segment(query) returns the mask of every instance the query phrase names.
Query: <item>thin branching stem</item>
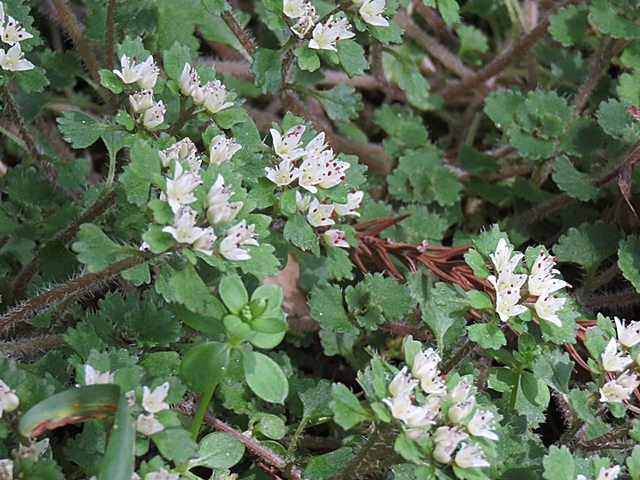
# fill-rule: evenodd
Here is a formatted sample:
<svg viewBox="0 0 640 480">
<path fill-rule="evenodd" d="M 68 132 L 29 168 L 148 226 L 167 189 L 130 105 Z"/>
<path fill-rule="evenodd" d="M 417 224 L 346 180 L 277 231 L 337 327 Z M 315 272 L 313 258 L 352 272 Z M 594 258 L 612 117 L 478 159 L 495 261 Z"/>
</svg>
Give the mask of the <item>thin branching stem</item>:
<svg viewBox="0 0 640 480">
<path fill-rule="evenodd" d="M 484 67 L 478 71 L 472 76 L 466 77 L 459 81 L 449 83 L 442 90 L 437 93 L 445 99 L 445 101 L 449 101 L 472 90 L 476 90 L 480 84 L 503 71 L 514 61 L 522 58 L 537 41 L 541 37 L 546 33 L 551 16 L 555 14 L 559 9 L 568 5 L 578 3 L 578 0 L 564 0 L 555 4 L 543 17 L 537 25 L 521 39 L 518 43 L 507 48 Z"/>
<path fill-rule="evenodd" d="M 64 343 L 63 335 L 52 335 L 48 334 L 31 338 L 21 339 L 16 341 L 0 342 L 0 349 L 5 357 L 10 357 L 17 361 L 22 361 L 29 359 L 42 352 L 62 347 Z"/>
<path fill-rule="evenodd" d="M 240 25 L 229 11 L 225 11 L 221 13 L 221 17 L 226 24 L 241 44 L 249 56 L 250 58 L 258 47 L 255 39 L 244 29 Z"/>
<path fill-rule="evenodd" d="M 20 138 L 26 147 L 30 155 L 34 160 L 38 160 L 41 158 L 41 154 L 37 146 L 35 141 L 28 130 L 20 114 L 17 106 L 7 85 L 0 86 L 0 94 L 4 103 L 4 107 L 16 126 Z"/>
<path fill-rule="evenodd" d="M 607 433 L 596 438 L 576 445 L 576 449 L 587 452 L 599 451 L 608 448 L 615 448 L 615 444 L 611 443 L 626 436 L 633 427 L 633 421 L 628 421 L 623 424 L 613 429 Z"/>
</svg>

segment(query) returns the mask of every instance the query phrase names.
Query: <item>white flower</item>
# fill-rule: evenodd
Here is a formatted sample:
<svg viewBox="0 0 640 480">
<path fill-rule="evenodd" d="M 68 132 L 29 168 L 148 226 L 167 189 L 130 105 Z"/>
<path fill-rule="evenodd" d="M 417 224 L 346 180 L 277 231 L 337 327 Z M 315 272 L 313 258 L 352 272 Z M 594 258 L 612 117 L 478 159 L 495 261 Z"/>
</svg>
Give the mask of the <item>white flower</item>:
<svg viewBox="0 0 640 480">
<path fill-rule="evenodd" d="M 296 206 L 298 210 L 302 212 L 306 212 L 308 209 L 314 197 L 306 193 L 303 197 L 297 189 L 296 191 Z"/>
<path fill-rule="evenodd" d="M 559 327 L 563 327 L 559 318 L 556 314 L 557 311 L 561 309 L 566 301 L 566 298 L 560 297 L 557 295 L 552 295 L 548 292 L 543 291 L 536 301 L 534 305 L 537 314 L 540 319 L 548 321 Z"/>
<path fill-rule="evenodd" d="M 618 346 L 615 338 L 611 338 L 605 350 L 601 355 L 602 361 L 602 365 L 605 371 L 610 372 L 622 372 L 633 360 L 622 352 L 617 351 Z"/>
<path fill-rule="evenodd" d="M 180 79 L 178 81 L 178 86 L 180 91 L 183 95 L 188 97 L 192 95 L 196 88 L 199 88 L 200 82 L 198 74 L 195 68 L 192 68 L 189 63 L 185 63 Z"/>
<path fill-rule="evenodd" d="M 240 223 L 232 227 L 227 231 L 225 236 L 220 245 L 220 254 L 230 260 L 247 260 L 251 258 L 249 252 L 241 247 L 245 245 L 250 245 L 259 246 L 258 242 L 253 238 L 254 236 L 255 225 L 246 226 L 246 220 L 242 220 Z"/>
<path fill-rule="evenodd" d="M 640 381 L 637 374 L 634 373 L 624 372 L 615 379 L 608 382 L 599 389 L 601 395 L 600 400 L 603 403 L 607 402 L 612 403 L 621 403 L 629 398 L 635 389 L 640 385 Z"/>
<path fill-rule="evenodd" d="M 531 269 L 528 281 L 528 289 L 530 294 L 536 296 L 542 296 L 546 293 L 547 295 L 567 286 L 567 282 L 553 277 L 560 272 L 553 268 L 555 264 L 555 258 L 549 256 L 544 251 L 540 253 Z"/>
<path fill-rule="evenodd" d="M 500 272 L 498 277 L 491 275 L 486 279 L 495 287 L 496 301 L 496 311 L 503 322 L 507 322 L 510 317 L 519 315 L 525 312 L 528 308 L 523 305 L 517 304 L 520 300 L 520 290 L 527 278 L 527 275 L 521 275 L 515 274 L 508 268 L 503 268 Z"/>
<path fill-rule="evenodd" d="M 228 200 L 235 194 L 225 186 L 223 176 L 218 174 L 216 181 L 207 194 L 207 202 L 208 208 L 207 213 L 207 217 L 211 225 L 225 223 L 233 219 L 241 209 L 243 205 L 242 201 L 229 203 Z"/>
<path fill-rule="evenodd" d="M 155 105 L 153 94 L 152 90 L 146 89 L 135 93 L 129 96 L 129 101 L 132 108 L 133 112 L 139 114 L 149 109 Z"/>
<path fill-rule="evenodd" d="M 411 398 L 407 395 L 396 395 L 390 399 L 386 398 L 382 400 L 390 409 L 393 417 L 399 419 L 409 428 L 421 428 L 435 423 L 433 419 L 434 415 L 430 408 L 427 406 L 416 406 L 411 403 Z"/>
<path fill-rule="evenodd" d="M 346 216 L 350 215 L 351 216 L 359 217 L 361 214 L 355 211 L 360 205 L 364 196 L 364 192 L 355 190 L 347 194 L 347 204 L 334 204 L 336 213 L 339 215 Z"/>
<path fill-rule="evenodd" d="M 22 24 L 19 24 L 12 16 L 7 16 L 7 23 L 6 28 L 2 25 L 0 27 L 1 38 L 3 42 L 13 46 L 17 43 L 30 38 L 33 38 L 33 35 L 25 31 Z M 4 11 L 0 19 L 0 24 L 5 24 L 4 23 Z"/>
<path fill-rule="evenodd" d="M 180 475 L 171 473 L 163 468 L 161 468 L 156 472 L 150 472 L 145 475 L 144 480 L 179 480 Z"/>
<path fill-rule="evenodd" d="M 4 412 L 9 412 L 13 411 L 18 408 L 19 404 L 19 399 L 15 393 L 16 392 L 3 382 L 5 381 L 0 380 L 0 418 Z"/>
<path fill-rule="evenodd" d="M 371 25 L 378 26 L 389 26 L 389 23 L 386 18 L 382 15 L 385 9 L 385 0 L 366 0 L 359 9 L 359 13 L 365 22 Z"/>
<path fill-rule="evenodd" d="M 152 130 L 156 128 L 162 124 L 164 120 L 164 115 L 166 112 L 166 107 L 162 101 L 160 100 L 144 112 L 142 119 L 142 123 L 144 127 L 148 130 Z"/>
<path fill-rule="evenodd" d="M 499 272 L 505 269 L 512 271 L 514 270 L 524 255 L 519 252 L 511 258 L 513 248 L 509 246 L 504 238 L 500 238 L 495 251 L 490 257 L 494 265 L 495 272 Z"/>
<path fill-rule="evenodd" d="M 13 461 L 9 459 L 0 459 L 0 480 L 13 480 Z"/>
<path fill-rule="evenodd" d="M 309 0 L 283 0 L 283 13 L 288 17 L 293 19 L 298 18 L 304 15 L 305 11 L 305 4 Z"/>
<path fill-rule="evenodd" d="M 476 445 L 467 445 L 463 443 L 461 448 L 456 455 L 454 461 L 456 465 L 462 468 L 474 468 L 489 467 L 490 465 L 488 461 L 484 458 L 482 449 Z"/>
<path fill-rule="evenodd" d="M 406 396 L 410 395 L 414 388 L 418 384 L 417 380 L 412 379 L 411 375 L 407 375 L 407 367 L 405 366 L 401 371 L 396 374 L 388 387 L 389 392 L 394 396 Z"/>
<path fill-rule="evenodd" d="M 328 230 L 321 235 L 324 245 L 332 247 L 349 248 L 349 244 L 346 240 L 346 236 L 344 231 L 340 230 Z"/>
<path fill-rule="evenodd" d="M 184 206 L 196 201 L 197 197 L 192 193 L 202 182 L 200 176 L 194 172 L 184 172 L 182 165 L 179 161 L 175 161 L 174 175 L 173 179 L 166 178 L 166 193 L 161 198 L 166 200 L 175 214 Z"/>
<path fill-rule="evenodd" d="M 213 245 L 217 239 L 217 238 L 212 227 L 202 229 L 202 233 L 193 243 L 193 249 L 206 255 L 211 256 L 213 253 Z"/>
<path fill-rule="evenodd" d="M 611 464 L 609 468 L 601 467 L 598 476 L 596 480 L 613 480 L 617 479 L 620 473 L 620 466 Z"/>
<path fill-rule="evenodd" d="M 344 171 L 350 167 L 349 163 L 334 159 L 329 162 L 325 162 L 321 180 L 318 184 L 319 187 L 327 189 L 340 183 L 345 179 Z"/>
<path fill-rule="evenodd" d="M 478 437 L 478 436 L 487 438 L 495 441 L 499 440 L 498 435 L 492 431 L 489 425 L 493 421 L 494 415 L 489 411 L 477 410 L 470 421 L 468 422 L 467 427 L 468 431 L 474 436 Z"/>
<path fill-rule="evenodd" d="M 195 88 L 192 93 L 192 97 L 195 104 L 202 106 L 209 111 L 209 113 L 214 114 L 222 110 L 233 106 L 233 102 L 225 102 L 227 95 L 226 88 L 219 80 L 215 80 L 209 82 L 202 87 Z"/>
<path fill-rule="evenodd" d="M 619 317 L 613 317 L 616 325 L 618 341 L 623 345 L 628 348 L 635 346 L 636 344 L 640 342 L 640 322 L 636 321 L 632 321 L 627 325 L 620 321 Z"/>
<path fill-rule="evenodd" d="M 316 227 L 331 225 L 335 223 L 331 218 L 334 209 L 333 205 L 320 204 L 318 199 L 314 199 L 309 206 L 309 210 L 307 216 L 308 221 L 311 226 Z"/>
<path fill-rule="evenodd" d="M 451 422 L 456 425 L 461 423 L 469 416 L 473 409 L 475 405 L 475 397 L 471 396 L 469 399 L 462 402 L 459 402 L 449 408 L 448 415 Z"/>
<path fill-rule="evenodd" d="M 209 154 L 210 162 L 216 164 L 220 164 L 231 159 L 236 152 L 242 149 L 242 145 L 239 145 L 233 138 L 229 138 L 224 135 L 218 135 L 211 140 Z"/>
<path fill-rule="evenodd" d="M 91 365 L 85 364 L 84 369 L 84 385 L 106 384 L 114 383 L 114 374 L 108 371 L 103 373 L 93 368 Z"/>
<path fill-rule="evenodd" d="M 312 33 L 312 38 L 309 43 L 309 48 L 318 49 L 331 50 L 337 52 L 335 45 L 337 41 L 354 37 L 354 33 L 350 31 L 350 25 L 347 19 L 343 17 L 336 20 L 332 14 L 325 24 L 317 24 Z"/>
<path fill-rule="evenodd" d="M 472 385 L 469 376 L 465 376 L 455 385 L 447 395 L 450 400 L 455 403 L 462 402 L 468 399 L 470 393 Z"/>
<path fill-rule="evenodd" d="M 265 167 L 266 177 L 279 187 L 288 185 L 298 178 L 302 172 L 299 168 L 294 168 L 294 164 L 288 160 L 282 160 L 273 168 L 269 167 Z"/>
<path fill-rule="evenodd" d="M 192 244 L 205 234 L 205 229 L 195 226 L 196 222 L 197 212 L 189 207 L 183 207 L 175 214 L 174 226 L 164 226 L 161 231 L 171 234 L 178 243 L 183 243 Z"/>
<path fill-rule="evenodd" d="M 425 351 L 418 352 L 414 358 L 412 370 L 412 373 L 415 378 L 419 379 L 421 388 L 425 393 L 430 394 L 442 395 L 447 392 L 438 368 L 438 363 L 441 361 L 439 356 L 431 347 Z"/>
<path fill-rule="evenodd" d="M 34 68 L 34 64 L 29 61 L 22 58 L 23 54 L 19 43 L 17 43 L 6 52 L 2 49 L 0 49 L 0 67 L 5 70 L 12 71 L 26 71 Z"/>
<path fill-rule="evenodd" d="M 175 143 L 166 149 L 158 152 L 163 167 L 168 167 L 173 160 L 186 159 L 191 166 L 192 161 L 191 158 L 197 156 L 197 150 L 195 144 L 187 136 L 185 138 Z M 199 163 L 196 160 L 195 163 Z"/>
<path fill-rule="evenodd" d="M 142 407 L 149 413 L 156 413 L 163 410 L 169 409 L 169 404 L 164 401 L 168 394 L 170 386 L 169 382 L 166 382 L 155 388 L 153 392 L 150 391 L 149 387 L 145 386 L 143 388 L 143 394 Z"/>
<path fill-rule="evenodd" d="M 121 70 L 114 69 L 113 73 L 117 76 L 126 84 L 130 84 L 138 81 L 141 77 L 141 73 L 135 64 L 135 60 L 131 64 L 128 57 L 124 54 L 120 58 Z"/>
<path fill-rule="evenodd" d="M 448 427 L 444 426 L 438 428 L 432 436 L 432 440 L 436 444 L 432 454 L 436 461 L 447 464 L 451 462 L 451 456 L 460 442 L 468 438 L 468 435 L 463 431 L 461 427 Z"/>
<path fill-rule="evenodd" d="M 292 127 L 283 134 L 281 134 L 275 129 L 270 129 L 273 142 L 273 147 L 276 153 L 281 159 L 293 162 L 306 154 L 305 149 L 300 148 L 300 140 L 306 128 L 304 125 L 297 125 Z"/>
<path fill-rule="evenodd" d="M 150 436 L 163 430 L 164 430 L 164 426 L 157 418 L 153 412 L 147 415 L 141 414 L 137 417 L 136 424 L 136 430 L 142 434 L 148 436 Z"/>
<path fill-rule="evenodd" d="M 27 446 L 25 445 L 20 445 L 17 451 L 17 455 L 22 459 L 30 458 L 37 462 L 41 456 L 48 450 L 49 446 L 49 440 L 50 439 L 46 438 L 38 442 L 34 442 Z"/>
<path fill-rule="evenodd" d="M 146 60 L 134 68 L 136 68 L 139 74 L 139 77 L 137 81 L 139 87 L 143 89 L 153 89 L 156 83 L 159 74 L 159 70 L 152 56 L 149 56 Z"/>
</svg>

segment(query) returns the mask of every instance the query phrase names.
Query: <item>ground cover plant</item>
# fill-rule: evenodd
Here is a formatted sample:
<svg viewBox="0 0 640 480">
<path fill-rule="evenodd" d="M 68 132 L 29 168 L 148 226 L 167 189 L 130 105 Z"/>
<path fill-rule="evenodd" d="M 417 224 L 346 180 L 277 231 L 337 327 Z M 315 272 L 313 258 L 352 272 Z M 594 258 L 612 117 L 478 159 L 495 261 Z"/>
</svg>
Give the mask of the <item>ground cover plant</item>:
<svg viewBox="0 0 640 480">
<path fill-rule="evenodd" d="M 636 163 L 640 160 L 640 12 L 635 2 L 595 0 L 349 0 L 339 3 L 321 0 L 15 0 L 0 2 L 0 296 L 0 479 L 231 479 L 510 479 L 581 480 L 640 479 L 640 320 L 640 250 Z"/>
</svg>

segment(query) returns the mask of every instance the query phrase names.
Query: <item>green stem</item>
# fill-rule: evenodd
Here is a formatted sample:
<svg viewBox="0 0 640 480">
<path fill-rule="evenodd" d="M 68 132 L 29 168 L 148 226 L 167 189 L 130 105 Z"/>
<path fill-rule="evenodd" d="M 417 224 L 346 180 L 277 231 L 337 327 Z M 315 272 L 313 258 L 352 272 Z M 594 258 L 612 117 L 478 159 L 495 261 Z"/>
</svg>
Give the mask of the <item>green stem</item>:
<svg viewBox="0 0 640 480">
<path fill-rule="evenodd" d="M 207 410 L 216 388 L 218 384 L 214 384 L 212 388 L 208 391 L 204 392 L 201 398 L 197 409 L 194 415 L 190 430 L 191 437 L 193 441 L 196 441 Z"/>
<path fill-rule="evenodd" d="M 509 405 L 510 410 L 515 410 L 516 403 L 517 399 L 517 395 L 521 376 L 520 372 L 517 372 L 517 380 L 513 389 L 512 390 Z"/>
<path fill-rule="evenodd" d="M 297 445 L 299 437 L 302 433 L 308 422 L 308 419 L 304 418 L 306 419 L 302 419 L 296 430 L 291 438 L 290 443 L 285 456 L 285 463 L 289 463 L 293 458 L 294 451 Z"/>
</svg>

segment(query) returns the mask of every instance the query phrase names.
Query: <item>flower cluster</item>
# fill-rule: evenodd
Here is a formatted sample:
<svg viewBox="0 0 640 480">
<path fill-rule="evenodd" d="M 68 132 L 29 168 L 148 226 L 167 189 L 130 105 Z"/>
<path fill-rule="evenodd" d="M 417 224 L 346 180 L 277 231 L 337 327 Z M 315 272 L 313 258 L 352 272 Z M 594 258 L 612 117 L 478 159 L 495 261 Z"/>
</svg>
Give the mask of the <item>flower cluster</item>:
<svg viewBox="0 0 640 480">
<path fill-rule="evenodd" d="M 205 85 L 201 85 L 199 76 L 195 68 L 187 63 L 185 63 L 178 85 L 180 91 L 183 95 L 192 99 L 195 105 L 203 107 L 212 115 L 222 110 L 233 106 L 233 102 L 226 102 L 227 96 L 226 88 L 219 80 L 209 81 Z"/>
<path fill-rule="evenodd" d="M 0 380 L 0 416 L 1 418 L 4 412 L 11 412 L 17 409 L 19 405 L 19 399 L 15 393 L 15 390 L 11 389 L 4 381 Z"/>
<path fill-rule="evenodd" d="M 282 134 L 275 129 L 271 129 L 274 150 L 279 159 L 273 167 L 265 167 L 267 178 L 279 187 L 289 186 L 296 181 L 298 185 L 314 195 L 320 189 L 328 189 L 342 182 L 346 178 L 344 173 L 351 165 L 336 158 L 333 151 L 325 142 L 325 133 L 321 132 L 307 143 L 306 147 L 301 146 L 301 138 L 307 127 L 297 124 Z M 304 214 L 312 227 L 330 226 L 335 224 L 334 215 L 349 216 L 361 216 L 356 210 L 361 204 L 364 195 L 362 191 L 354 190 L 348 194 L 346 204 L 321 202 L 314 196 L 308 193 L 302 194 L 296 190 L 296 203 L 298 210 Z M 330 230 L 321 235 L 326 246 L 348 247 L 345 234 L 342 230 Z M 299 161 L 301 166 L 296 166 Z"/>
<path fill-rule="evenodd" d="M 629 399 L 634 390 L 640 385 L 640 380 L 637 374 L 630 371 L 628 367 L 634 363 L 634 359 L 627 355 L 627 350 L 640 343 L 640 322 L 634 321 L 626 324 L 615 316 L 617 339 L 612 336 L 601 356 L 601 367 L 610 379 L 599 389 L 600 395 L 600 402 L 607 403 L 621 403 Z M 635 359 L 636 365 L 640 360 L 640 354 Z"/>
<path fill-rule="evenodd" d="M 0 37 L 2 42 L 10 46 L 9 50 L 0 49 L 0 67 L 5 70 L 12 71 L 22 71 L 34 69 L 34 65 L 29 61 L 25 59 L 20 42 L 33 37 L 33 35 L 24 30 L 24 25 L 18 23 L 14 18 L 9 15 L 5 15 L 4 8 L 4 4 L 0 1 Z"/>
<path fill-rule="evenodd" d="M 363 20 L 367 23 L 374 26 L 389 26 L 388 20 L 382 15 L 386 7 L 386 3 L 385 0 L 351 0 L 355 5 L 359 6 L 359 13 Z"/>
<path fill-rule="evenodd" d="M 324 24 L 320 23 L 316 25 L 312 33 L 312 38 L 309 43 L 309 48 L 320 50 L 329 50 L 337 52 L 336 43 L 337 41 L 354 37 L 354 33 L 350 31 L 351 26 L 345 17 L 336 18 L 332 14 Z"/>
<path fill-rule="evenodd" d="M 393 417 L 401 421 L 409 435 L 415 438 L 429 433 L 434 444 L 431 454 L 435 461 L 444 464 L 454 464 L 461 468 L 482 467 L 490 466 L 480 445 L 471 441 L 480 437 L 495 441 L 499 439 L 492 427 L 494 416 L 490 411 L 477 407 L 470 376 L 463 377 L 448 390 L 438 368 L 440 357 L 433 349 L 429 348 L 416 354 L 410 374 L 406 365 L 393 379 L 388 388 L 391 397 L 382 400 L 389 408 Z M 429 432 L 436 425 L 435 431 Z"/>
<path fill-rule="evenodd" d="M 284 0 L 283 5 L 283 11 L 284 15 L 291 19 L 298 20 L 291 28 L 292 32 L 300 38 L 303 38 L 315 24 L 318 19 L 314 6 L 310 2 L 310 0 Z"/>
<path fill-rule="evenodd" d="M 120 59 L 121 70 L 114 69 L 113 73 L 121 79 L 127 85 L 135 84 L 140 90 L 129 96 L 129 102 L 133 112 L 138 116 L 138 121 L 148 130 L 152 130 L 158 128 L 164 121 L 164 115 L 166 112 L 166 107 L 161 100 L 157 102 L 154 100 L 153 91 L 159 75 L 159 69 L 151 55 L 144 61 L 138 64 L 136 56 L 132 59 L 123 54 Z"/>
<path fill-rule="evenodd" d="M 141 413 L 136 420 L 136 430 L 143 435 L 150 436 L 163 430 L 164 426 L 158 419 L 155 414 L 163 410 L 169 409 L 169 405 L 164 401 L 168 395 L 169 387 L 169 382 L 166 382 L 151 391 L 147 386 L 143 386 L 143 392 L 142 407 L 147 414 Z"/>
<path fill-rule="evenodd" d="M 554 268 L 556 259 L 541 251 L 531 268 L 528 275 L 515 273 L 517 270 L 524 255 L 519 252 L 513 255 L 513 248 L 509 246 L 505 240 L 501 238 L 494 253 L 490 255 L 496 274 L 490 275 L 487 279 L 495 288 L 496 311 L 502 321 L 507 322 L 509 318 L 524 313 L 531 302 L 520 303 L 522 299 L 527 300 L 531 297 L 537 297 L 533 305 L 538 318 L 552 323 L 557 326 L 561 327 L 561 322 L 557 315 L 557 311 L 561 309 L 566 300 L 554 293 L 568 285 L 565 281 L 555 277 L 560 272 Z"/>
<path fill-rule="evenodd" d="M 202 162 L 195 146 L 190 139 L 186 138 L 159 152 L 159 157 L 163 167 L 167 168 L 173 165 L 173 177 L 165 177 L 165 188 L 159 199 L 166 201 L 174 214 L 174 224 L 163 226 L 162 231 L 171 235 L 177 242 L 190 244 L 194 250 L 210 256 L 214 253 L 214 245 L 218 238 L 214 230 L 214 226 L 225 224 L 234 219 L 243 206 L 241 201 L 233 202 L 229 201 L 235 193 L 225 185 L 223 176 L 219 174 L 206 195 L 206 215 L 200 222 L 208 222 L 209 226 L 201 227 L 198 220 L 199 212 L 190 206 L 199 200 L 194 191 L 203 183 L 200 172 Z M 247 249 L 242 247 L 249 245 L 259 245 L 254 238 L 255 225 L 247 226 L 246 221 L 241 222 L 227 229 L 225 235 L 220 242 L 218 252 L 229 260 L 246 260 L 251 258 Z M 242 147 L 222 134 L 212 139 L 210 150 L 210 162 L 218 164 L 229 160 Z"/>
</svg>

